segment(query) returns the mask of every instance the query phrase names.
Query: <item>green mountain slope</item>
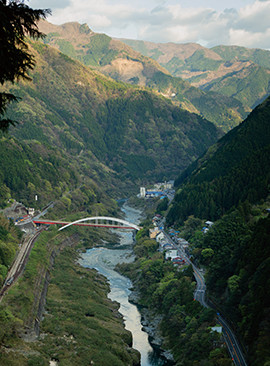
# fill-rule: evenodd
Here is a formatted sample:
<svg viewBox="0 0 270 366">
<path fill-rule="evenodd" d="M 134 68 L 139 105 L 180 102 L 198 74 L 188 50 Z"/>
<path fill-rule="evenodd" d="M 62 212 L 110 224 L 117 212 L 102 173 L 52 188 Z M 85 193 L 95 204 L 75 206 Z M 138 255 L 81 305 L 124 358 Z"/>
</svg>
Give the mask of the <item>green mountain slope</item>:
<svg viewBox="0 0 270 366">
<path fill-rule="evenodd" d="M 270 93 L 270 62 L 269 51 L 258 49 L 251 49 L 235 46 L 218 46 L 208 49 L 196 44 L 191 43 L 187 44 L 175 44 L 171 43 L 163 44 L 123 39 L 123 42 L 144 55 L 152 58 L 158 62 L 165 68 L 175 77 L 180 77 L 188 81 L 194 86 L 206 91 L 213 91 L 218 92 L 228 97 L 233 97 L 241 102 L 245 108 L 253 108 L 264 100 Z"/>
<path fill-rule="evenodd" d="M 18 104 L 14 104 L 10 112 L 12 118 L 22 122 L 10 131 L 19 139 L 26 141 L 34 139 L 40 142 L 63 150 L 71 162 L 75 162 L 85 167 L 84 172 L 91 176 L 96 175 L 105 188 L 121 190 L 123 186 L 138 184 L 141 179 L 152 180 L 171 177 L 203 153 L 221 134 L 213 124 L 198 116 L 182 110 L 168 100 L 143 89 L 116 82 L 86 67 L 62 54 L 54 48 L 33 42 L 32 47 L 37 61 L 37 65 L 32 75 L 33 81 L 12 86 L 13 93 L 23 98 Z"/>
<path fill-rule="evenodd" d="M 269 205 L 269 201 L 260 206 L 251 206 L 247 202 L 225 216 L 215 224 L 194 251 L 198 253 L 197 259 L 207 268 L 207 287 L 211 297 L 231 321 L 246 346 L 248 363 L 255 366 L 266 365 L 270 361 L 269 350 L 270 343 L 268 335 L 270 330 L 269 315 L 270 304 L 267 294 L 269 290 L 269 273 L 270 253 L 268 244 L 270 239 L 270 219 L 265 210 Z M 207 261 L 203 256 L 203 250 L 212 250 L 213 256 Z"/>
<path fill-rule="evenodd" d="M 68 23 L 61 26 L 53 25 L 47 22 L 40 22 L 40 28 L 47 36 L 44 42 L 59 49 L 59 50 L 67 55 L 80 61 L 86 65 L 96 69 L 116 80 L 123 81 L 131 84 L 149 87 L 188 111 L 197 113 L 227 131 L 239 123 L 246 115 L 246 111 L 238 100 L 229 96 L 225 98 L 216 92 L 208 93 L 193 87 L 187 82 L 178 77 L 173 77 L 162 67 L 155 61 L 148 57 L 144 56 L 122 42 L 111 38 L 104 34 L 97 34 L 93 32 L 85 25 L 81 25 L 77 23 Z"/>
<path fill-rule="evenodd" d="M 270 253 L 269 249 L 270 233 L 269 211 L 270 204 L 269 197 L 270 175 L 270 97 L 265 102 L 258 106 L 243 123 L 232 130 L 209 149 L 205 155 L 191 166 L 177 179 L 178 190 L 167 217 L 167 223 L 178 226 L 180 231 L 187 232 L 187 225 L 203 221 L 196 218 L 213 220 L 214 224 L 205 235 L 201 231 L 202 226 L 198 227 L 196 232 L 189 239 L 192 244 L 189 249 L 194 261 L 200 266 L 205 267 L 208 296 L 215 304 L 223 315 L 229 320 L 246 347 L 248 364 L 256 366 L 266 365 L 270 362 L 269 350 L 270 344 L 268 335 L 270 330 L 269 312 L 270 306 L 268 293 L 269 289 Z"/>
<path fill-rule="evenodd" d="M 64 150 L 53 148 L 36 140 L 28 141 L 27 144 L 10 136 L 2 136 L 0 139 L 0 162 L 1 166 L 0 179 L 1 190 L 0 195 L 0 207 L 2 208 L 6 206 L 9 199 L 11 198 L 23 203 L 27 207 L 33 207 L 37 209 L 43 207 L 53 200 L 56 202 L 54 212 L 63 215 L 76 211 L 76 212 L 83 211 L 94 214 L 107 212 L 116 213 L 116 205 L 114 201 L 107 196 L 101 188 L 98 174 L 105 176 L 105 172 L 95 165 L 96 175 L 87 175 L 86 168 L 91 169 L 91 165 L 85 159 L 84 166 L 80 164 L 80 161 L 75 159 L 71 160 L 69 156 Z M 34 201 L 37 194 L 38 202 Z"/>
<path fill-rule="evenodd" d="M 240 60 L 245 61 L 249 60 L 257 64 L 258 65 L 269 69 L 270 67 L 269 51 L 260 49 L 253 49 L 237 46 L 227 46 L 221 45 L 223 46 L 217 46 L 212 48 L 211 50 L 221 56 L 223 60 L 228 61 L 235 61 Z"/>
<path fill-rule="evenodd" d="M 170 212 L 168 218 L 169 222 L 182 221 L 188 216 L 192 214 L 198 217 L 207 218 L 214 220 L 220 217 L 232 207 L 246 200 L 252 202 L 256 202 L 267 196 L 270 177 L 270 127 L 269 123 L 270 113 L 270 97 L 265 102 L 256 108 L 243 123 L 232 130 L 209 149 L 207 153 L 185 172 L 176 180 L 176 185 L 184 184 L 179 191 L 175 198 L 175 203 Z"/>
</svg>

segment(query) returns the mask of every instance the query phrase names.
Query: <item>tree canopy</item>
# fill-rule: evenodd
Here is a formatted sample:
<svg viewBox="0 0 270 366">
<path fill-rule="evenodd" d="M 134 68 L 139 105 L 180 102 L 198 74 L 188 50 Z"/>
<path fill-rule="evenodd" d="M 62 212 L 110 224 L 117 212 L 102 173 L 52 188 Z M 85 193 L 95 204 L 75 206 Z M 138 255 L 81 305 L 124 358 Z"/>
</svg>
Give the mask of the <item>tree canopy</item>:
<svg viewBox="0 0 270 366">
<path fill-rule="evenodd" d="M 29 51 L 25 38 L 28 36 L 37 39 L 44 36 L 38 29 L 37 23 L 40 19 L 44 19 L 46 15 L 50 13 L 50 9 L 32 9 L 22 1 L 14 1 L 0 0 L 0 84 L 2 85 L 8 81 L 13 83 L 21 78 L 25 79 L 29 79 L 28 71 L 34 68 L 35 62 L 34 58 Z M 10 93 L 1 92 L 0 93 L 0 130 L 6 131 L 10 124 L 14 124 L 13 120 L 2 118 L 9 103 L 17 100 L 16 96 Z"/>
</svg>

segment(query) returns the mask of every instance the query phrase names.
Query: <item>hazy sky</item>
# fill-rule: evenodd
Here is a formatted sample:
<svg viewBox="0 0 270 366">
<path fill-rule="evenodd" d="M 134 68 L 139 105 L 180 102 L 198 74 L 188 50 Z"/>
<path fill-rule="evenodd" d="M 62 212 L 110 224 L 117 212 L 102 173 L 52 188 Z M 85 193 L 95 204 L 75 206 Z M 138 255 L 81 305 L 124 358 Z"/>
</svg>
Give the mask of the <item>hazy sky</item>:
<svg viewBox="0 0 270 366">
<path fill-rule="evenodd" d="M 53 24 L 61 24 L 72 21 L 76 21 L 80 23 L 87 23 L 94 32 L 105 33 L 112 37 L 136 39 L 157 42 L 173 42 L 180 43 L 195 42 L 207 47 L 221 44 L 270 49 L 270 0 L 166 0 L 34 0 L 29 0 L 29 5 L 34 8 L 51 8 L 53 14 L 46 19 Z"/>
</svg>

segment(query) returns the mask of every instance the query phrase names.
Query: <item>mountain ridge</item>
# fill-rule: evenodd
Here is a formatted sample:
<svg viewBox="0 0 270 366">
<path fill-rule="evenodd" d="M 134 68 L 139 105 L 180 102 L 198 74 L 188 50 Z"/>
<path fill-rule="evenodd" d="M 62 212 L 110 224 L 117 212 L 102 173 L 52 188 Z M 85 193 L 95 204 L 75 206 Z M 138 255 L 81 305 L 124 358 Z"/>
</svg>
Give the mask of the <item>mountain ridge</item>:
<svg viewBox="0 0 270 366">
<path fill-rule="evenodd" d="M 104 189 L 124 191 L 129 185 L 135 188 L 141 180 L 168 179 L 181 170 L 205 151 L 223 133 L 212 124 L 199 116 L 180 109 L 168 100 L 146 89 L 118 82 L 105 76 L 98 71 L 92 70 L 61 53 L 54 48 L 38 42 L 31 42 L 30 46 L 37 62 L 35 69 L 31 74 L 32 82 L 23 82 L 17 85 L 11 85 L 12 92 L 22 98 L 18 103 L 10 107 L 9 115 L 13 120 L 24 121 L 15 127 L 10 127 L 10 133 L 18 139 L 27 143 L 34 140 L 42 144 L 59 148 L 73 164 L 77 163 L 85 166 L 84 173 L 96 176 L 100 182 L 104 179 Z"/>
<path fill-rule="evenodd" d="M 189 111 L 199 114 L 217 125 L 227 131 L 242 120 L 246 115 L 250 108 L 243 108 L 242 103 L 234 98 L 221 96 L 218 92 L 206 92 L 199 89 L 195 88 L 189 83 L 177 77 L 173 77 L 168 71 L 154 60 L 139 53 L 124 43 L 110 37 L 104 34 L 93 33 L 87 25 L 82 25 L 74 23 L 66 24 L 59 26 L 53 25 L 50 29 L 50 23 L 42 21 L 39 25 L 41 31 L 47 32 L 47 36 L 44 41 L 45 43 L 55 47 L 65 54 L 80 61 L 87 66 L 98 70 L 104 74 L 117 80 L 132 84 L 150 88 L 159 94 L 169 98 L 172 102 Z M 77 31 L 77 39 L 74 38 L 74 31 Z"/>
<path fill-rule="evenodd" d="M 166 43 L 164 44 L 124 39 L 120 39 L 124 42 L 143 54 L 156 60 L 171 73 L 174 77 L 180 77 L 188 81 L 194 86 L 206 91 L 215 91 L 227 96 L 233 97 L 241 101 L 246 108 L 253 109 L 265 99 L 270 93 L 270 51 L 258 49 L 253 49 L 237 46 L 216 46 L 209 49 L 198 44 L 190 43 L 184 44 Z"/>
</svg>

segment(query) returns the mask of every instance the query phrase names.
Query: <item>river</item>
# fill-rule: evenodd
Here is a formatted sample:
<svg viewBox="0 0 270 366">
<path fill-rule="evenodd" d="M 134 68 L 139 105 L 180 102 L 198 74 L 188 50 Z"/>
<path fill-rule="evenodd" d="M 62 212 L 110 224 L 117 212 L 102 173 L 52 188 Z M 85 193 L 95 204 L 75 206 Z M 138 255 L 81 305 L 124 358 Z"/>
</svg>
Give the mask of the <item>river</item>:
<svg viewBox="0 0 270 366">
<path fill-rule="evenodd" d="M 116 244 L 115 248 L 104 246 L 90 249 L 81 255 L 80 264 L 85 267 L 90 268 L 94 268 L 108 279 L 110 286 L 109 298 L 114 301 L 117 301 L 120 305 L 119 311 L 123 316 L 126 329 L 132 332 L 133 340 L 133 348 L 137 349 L 141 355 L 141 366 L 164 366 L 167 364 L 165 360 L 158 355 L 157 351 L 153 350 L 153 349 L 149 342 L 147 333 L 142 330 L 141 317 L 137 307 L 129 302 L 128 299 L 132 285 L 131 281 L 114 270 L 115 265 L 118 263 L 128 263 L 134 260 L 132 249 L 133 240 L 131 232 L 126 232 L 120 231 L 120 245 Z M 125 203 L 122 208 L 122 210 L 125 214 L 125 219 L 133 223 L 138 224 L 141 216 L 141 212 L 130 207 Z"/>
</svg>

